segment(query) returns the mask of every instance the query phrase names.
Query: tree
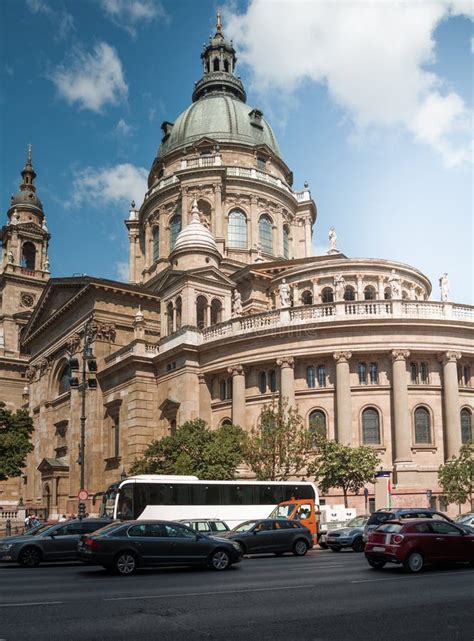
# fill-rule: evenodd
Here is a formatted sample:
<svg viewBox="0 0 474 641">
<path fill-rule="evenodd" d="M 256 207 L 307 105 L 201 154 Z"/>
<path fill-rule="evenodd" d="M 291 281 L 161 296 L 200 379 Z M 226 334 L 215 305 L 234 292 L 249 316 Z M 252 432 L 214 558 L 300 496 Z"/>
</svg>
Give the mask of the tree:
<svg viewBox="0 0 474 641">
<path fill-rule="evenodd" d="M 461 506 L 469 500 L 472 507 L 472 499 L 474 480 L 474 443 L 466 443 L 460 448 L 459 457 L 453 456 L 452 460 L 439 467 L 438 474 L 438 480 L 444 495 L 449 503 L 457 503 L 461 513 Z"/>
<path fill-rule="evenodd" d="M 135 460 L 130 469 L 130 474 L 148 474 L 152 473 L 163 474 L 195 475 L 202 479 L 234 479 L 237 466 L 242 462 L 242 451 L 243 431 L 239 427 L 232 425 L 224 425 L 216 431 L 211 430 L 202 419 L 195 419 L 184 423 L 178 427 L 175 434 L 152 442 L 144 452 L 143 458 Z"/>
<path fill-rule="evenodd" d="M 285 404 L 275 401 L 269 405 L 265 405 L 262 410 L 257 424 L 244 438 L 244 459 L 259 480 L 285 480 L 302 472 L 305 468 L 309 459 L 312 441 L 312 435 L 304 427 L 301 417 L 292 409 L 287 410 Z"/>
<path fill-rule="evenodd" d="M 322 494 L 327 494 L 331 488 L 338 488 L 342 489 L 345 507 L 348 507 L 347 497 L 349 492 L 356 494 L 363 488 L 366 483 L 375 481 L 375 474 L 380 462 L 378 455 L 372 448 L 364 446 L 354 447 L 330 440 L 320 433 L 315 434 L 315 452 L 313 460 L 308 467 L 308 474 L 314 477 Z"/>
<path fill-rule="evenodd" d="M 31 434 L 34 431 L 33 422 L 27 411 L 23 409 L 18 410 L 14 413 L 6 408 L 5 402 L 0 402 L 0 481 L 13 477 L 19 477 L 26 463 L 26 455 L 34 449 L 30 439 Z"/>
</svg>

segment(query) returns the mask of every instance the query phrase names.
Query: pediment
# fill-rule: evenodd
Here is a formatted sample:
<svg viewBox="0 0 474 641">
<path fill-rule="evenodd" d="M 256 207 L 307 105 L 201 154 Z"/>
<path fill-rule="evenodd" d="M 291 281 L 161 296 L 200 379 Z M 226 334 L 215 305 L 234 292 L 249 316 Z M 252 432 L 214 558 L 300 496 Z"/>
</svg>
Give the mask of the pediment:
<svg viewBox="0 0 474 641">
<path fill-rule="evenodd" d="M 192 145 L 193 148 L 197 149 L 205 147 L 206 148 L 210 146 L 214 146 L 219 143 L 214 139 L 206 136 L 204 136 L 201 138 Z"/>
<path fill-rule="evenodd" d="M 42 473 L 51 473 L 57 471 L 65 472 L 69 470 L 69 466 L 62 459 L 50 458 L 43 458 L 39 465 L 38 464 L 37 470 Z"/>
<path fill-rule="evenodd" d="M 177 283 L 184 283 L 196 281 L 202 283 L 207 282 L 213 285 L 219 284 L 225 287 L 226 289 L 235 287 L 235 282 L 228 277 L 219 270 L 213 267 L 205 267 L 189 271 L 181 271 L 169 270 L 152 290 L 161 297 L 165 297 L 168 290 L 172 288 L 176 287 Z"/>
</svg>

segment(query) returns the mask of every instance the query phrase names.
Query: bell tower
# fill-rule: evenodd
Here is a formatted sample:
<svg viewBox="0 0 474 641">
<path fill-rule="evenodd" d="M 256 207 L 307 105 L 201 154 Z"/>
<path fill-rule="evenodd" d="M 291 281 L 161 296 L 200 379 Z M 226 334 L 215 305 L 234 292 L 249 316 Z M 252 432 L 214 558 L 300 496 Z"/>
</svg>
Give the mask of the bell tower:
<svg viewBox="0 0 474 641">
<path fill-rule="evenodd" d="M 7 211 L 7 223 L 0 230 L 2 253 L 0 265 L 0 378 L 8 382 L 5 386 L 6 396 L 1 399 L 13 408 L 22 406 L 25 380 L 20 380 L 21 386 L 17 390 L 16 378 L 22 378 L 26 369 L 28 357 L 21 348 L 21 332 L 28 320 L 50 275 L 47 249 L 50 237 L 47 227 L 42 204 L 36 192 L 35 180 L 36 176 L 32 162 L 32 148 L 29 144 L 26 163 L 21 173 L 22 181 L 16 194 L 12 195 L 10 205 Z"/>
</svg>

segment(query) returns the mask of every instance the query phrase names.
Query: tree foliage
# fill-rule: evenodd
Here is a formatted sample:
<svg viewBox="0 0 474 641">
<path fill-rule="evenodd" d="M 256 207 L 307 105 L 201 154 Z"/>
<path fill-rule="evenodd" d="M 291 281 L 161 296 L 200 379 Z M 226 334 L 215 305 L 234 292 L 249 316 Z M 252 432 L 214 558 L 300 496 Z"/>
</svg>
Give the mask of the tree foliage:
<svg viewBox="0 0 474 641">
<path fill-rule="evenodd" d="M 313 459 L 308 467 L 308 475 L 314 476 L 322 494 L 327 494 L 331 488 L 338 488 L 342 489 L 345 507 L 348 507 L 347 496 L 349 492 L 357 494 L 363 488 L 366 483 L 375 481 L 375 474 L 380 462 L 378 455 L 372 448 L 364 446 L 354 447 L 326 439 L 322 433 L 315 433 L 315 453 Z"/>
<path fill-rule="evenodd" d="M 262 410 L 256 426 L 245 435 L 244 444 L 244 459 L 259 480 L 286 480 L 301 473 L 306 468 L 311 452 L 312 436 L 304 427 L 301 417 L 292 409 L 287 410 L 286 406 L 280 402 L 274 401 L 269 405 L 265 405 Z"/>
<path fill-rule="evenodd" d="M 444 495 L 449 503 L 457 503 L 460 509 L 463 504 L 469 500 L 472 506 L 472 499 L 474 480 L 474 445 L 471 443 L 466 443 L 460 448 L 459 457 L 453 456 L 452 460 L 439 467 L 438 474 L 438 480 Z"/>
<path fill-rule="evenodd" d="M 225 425 L 215 431 L 211 430 L 202 419 L 196 419 L 184 423 L 176 429 L 176 433 L 158 440 L 152 441 L 144 453 L 143 458 L 135 460 L 130 469 L 130 474 L 162 474 L 195 475 L 202 479 L 234 479 L 237 466 L 242 462 L 242 453 L 243 431 L 239 427 L 232 425 Z"/>
<path fill-rule="evenodd" d="M 30 437 L 34 429 L 32 419 L 26 410 L 22 409 L 18 410 L 14 413 L 6 408 L 6 404 L 0 401 L 0 481 L 13 477 L 20 476 L 25 465 L 27 454 L 33 450 L 33 446 L 30 440 Z"/>
</svg>

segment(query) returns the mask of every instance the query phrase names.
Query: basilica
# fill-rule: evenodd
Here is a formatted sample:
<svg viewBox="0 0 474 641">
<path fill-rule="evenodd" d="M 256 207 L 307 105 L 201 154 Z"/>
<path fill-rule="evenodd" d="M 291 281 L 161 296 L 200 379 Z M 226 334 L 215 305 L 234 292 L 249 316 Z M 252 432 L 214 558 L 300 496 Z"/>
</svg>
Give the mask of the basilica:
<svg viewBox="0 0 474 641">
<path fill-rule="evenodd" d="M 18 193 L 12 197 L 1 233 L 3 251 L 0 269 L 0 399 L 11 409 L 27 407 L 34 421 L 33 448 L 22 477 L 0 483 L 0 505 L 24 505 L 52 518 L 77 511 L 77 497 L 81 484 L 81 414 L 85 437 L 82 461 L 85 486 L 90 496 L 127 475 L 130 466 L 151 441 L 172 433 L 182 422 L 201 416 L 214 430 L 229 422 L 248 428 L 255 424 L 263 406 L 277 396 L 298 411 L 308 429 L 322 424 L 329 438 L 351 445 L 368 445 L 379 453 L 383 473 L 390 479 L 392 506 L 427 505 L 447 510 L 437 482 L 437 467 L 458 453 L 462 443 L 471 440 L 474 405 L 474 309 L 451 301 L 447 276 L 442 275 L 440 300 L 435 300 L 429 279 L 415 267 L 390 260 L 348 257 L 338 248 L 335 228 L 329 231 L 330 248 L 325 255 L 312 256 L 312 235 L 318 211 L 307 183 L 297 190 L 274 134 L 262 111 L 248 105 L 244 86 L 235 72 L 236 54 L 218 19 L 216 30 L 201 52 L 202 76 L 194 85 L 191 105 L 173 121 L 163 121 L 161 142 L 149 173 L 148 189 L 140 206 L 132 204 L 125 223 L 129 241 L 129 283 L 88 276 L 51 278 L 48 257 L 49 233 L 29 149 Z M 349 505 L 364 510 L 363 497 L 353 496 Z M 342 498 L 335 492 L 323 501 L 340 504 Z M 369 486 L 369 502 L 376 500 L 374 486 Z M 96 511 L 88 499 L 87 511 Z"/>
</svg>

